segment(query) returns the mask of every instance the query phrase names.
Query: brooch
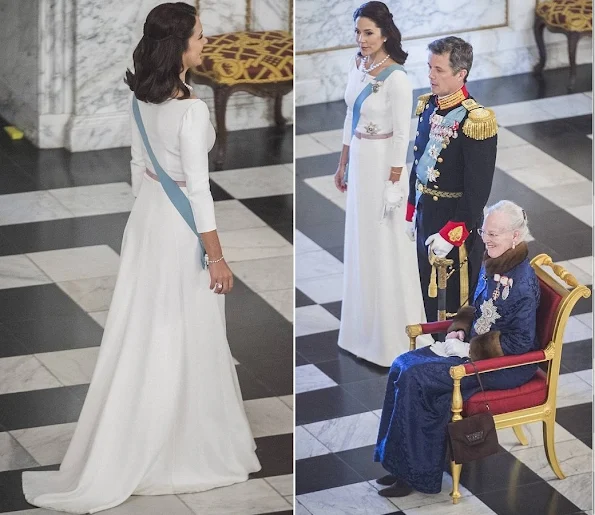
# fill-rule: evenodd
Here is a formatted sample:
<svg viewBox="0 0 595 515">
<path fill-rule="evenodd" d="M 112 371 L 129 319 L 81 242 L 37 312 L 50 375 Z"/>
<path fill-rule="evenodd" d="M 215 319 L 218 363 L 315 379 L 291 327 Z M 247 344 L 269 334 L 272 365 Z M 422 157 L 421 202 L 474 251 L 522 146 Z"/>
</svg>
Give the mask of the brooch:
<svg viewBox="0 0 595 515">
<path fill-rule="evenodd" d="M 374 135 L 376 135 L 379 131 L 379 126 L 371 122 L 369 122 L 364 128 L 367 134 Z"/>
<path fill-rule="evenodd" d="M 484 301 L 480 308 L 482 314 L 481 315 L 476 322 L 474 327 L 477 334 L 484 334 L 488 332 L 493 324 L 497 319 L 501 318 L 501 314 L 498 314 L 497 309 L 492 298 L 488 300 Z"/>
<path fill-rule="evenodd" d="M 383 83 L 383 81 L 376 81 L 372 83 L 372 91 L 373 93 L 377 93 Z"/>
</svg>

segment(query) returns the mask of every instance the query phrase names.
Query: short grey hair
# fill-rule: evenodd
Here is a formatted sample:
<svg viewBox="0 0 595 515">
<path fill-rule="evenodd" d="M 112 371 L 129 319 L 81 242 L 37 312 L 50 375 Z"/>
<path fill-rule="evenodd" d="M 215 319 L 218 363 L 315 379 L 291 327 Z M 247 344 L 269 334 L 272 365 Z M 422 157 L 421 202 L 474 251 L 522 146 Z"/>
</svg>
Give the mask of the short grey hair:
<svg viewBox="0 0 595 515">
<path fill-rule="evenodd" d="M 506 215 L 508 219 L 508 229 L 514 231 L 518 231 L 519 235 L 519 242 L 525 241 L 525 240 L 529 235 L 529 231 L 527 217 L 525 211 L 519 206 L 513 202 L 508 200 L 502 200 L 485 209 L 484 217 L 487 218 L 490 214 L 498 212 Z"/>
<path fill-rule="evenodd" d="M 432 42 L 428 45 L 428 49 L 435 55 L 443 55 L 449 52 L 449 63 L 455 74 L 464 69 L 468 71 L 464 79 L 466 83 L 473 63 L 473 47 L 467 42 L 460 38 L 453 36 L 449 36 L 444 38 L 438 39 Z"/>
</svg>

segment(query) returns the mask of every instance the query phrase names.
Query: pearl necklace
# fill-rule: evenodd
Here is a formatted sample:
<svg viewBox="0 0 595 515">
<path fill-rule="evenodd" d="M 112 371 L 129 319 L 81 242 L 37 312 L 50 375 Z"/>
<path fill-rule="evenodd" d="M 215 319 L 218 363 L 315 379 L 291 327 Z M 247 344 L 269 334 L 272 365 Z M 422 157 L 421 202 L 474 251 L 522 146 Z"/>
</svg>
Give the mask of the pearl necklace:
<svg viewBox="0 0 595 515">
<path fill-rule="evenodd" d="M 365 65 L 367 62 L 369 58 L 368 56 L 362 57 L 361 70 L 363 74 L 361 81 L 363 82 L 365 78 L 370 72 L 379 67 L 385 62 L 389 59 L 390 55 L 387 55 L 386 57 L 376 64 L 372 63 L 369 68 L 366 68 Z"/>
<path fill-rule="evenodd" d="M 182 81 L 183 83 L 189 90 L 191 93 L 193 90 L 193 88 L 188 84 L 184 81 Z"/>
</svg>

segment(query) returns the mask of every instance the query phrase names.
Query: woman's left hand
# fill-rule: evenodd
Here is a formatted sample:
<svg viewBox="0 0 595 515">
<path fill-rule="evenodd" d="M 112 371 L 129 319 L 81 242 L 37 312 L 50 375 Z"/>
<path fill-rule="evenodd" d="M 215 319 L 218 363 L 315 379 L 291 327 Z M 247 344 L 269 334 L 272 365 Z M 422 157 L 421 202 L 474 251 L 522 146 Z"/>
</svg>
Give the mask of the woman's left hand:
<svg viewBox="0 0 595 515">
<path fill-rule="evenodd" d="M 230 292 L 233 287 L 233 274 L 226 262 L 223 260 L 218 262 L 209 264 L 208 269 L 211 277 L 210 288 L 213 291 L 218 294 L 226 294 Z"/>
</svg>

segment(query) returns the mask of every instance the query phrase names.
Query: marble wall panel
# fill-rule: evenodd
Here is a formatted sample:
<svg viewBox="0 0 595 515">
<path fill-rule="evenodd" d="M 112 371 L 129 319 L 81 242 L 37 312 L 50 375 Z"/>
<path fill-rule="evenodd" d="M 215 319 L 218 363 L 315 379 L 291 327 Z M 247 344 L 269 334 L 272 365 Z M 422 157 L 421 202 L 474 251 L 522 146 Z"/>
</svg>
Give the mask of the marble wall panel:
<svg viewBox="0 0 595 515">
<path fill-rule="evenodd" d="M 292 22 L 291 9 L 290 5 L 293 0 L 252 0 L 252 28 L 255 30 L 290 30 L 290 23 Z M 295 0 L 297 2 L 301 0 Z"/>
</svg>

